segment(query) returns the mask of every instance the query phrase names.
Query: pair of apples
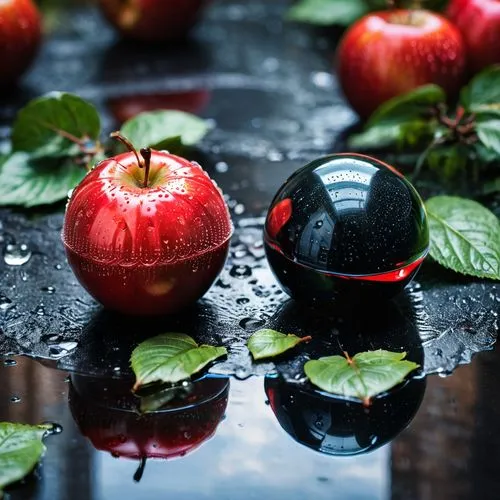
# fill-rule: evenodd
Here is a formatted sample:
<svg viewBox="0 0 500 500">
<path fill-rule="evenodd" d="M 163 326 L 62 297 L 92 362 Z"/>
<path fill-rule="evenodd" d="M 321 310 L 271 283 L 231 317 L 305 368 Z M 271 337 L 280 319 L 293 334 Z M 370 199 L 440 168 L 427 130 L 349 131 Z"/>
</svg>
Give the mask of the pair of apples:
<svg viewBox="0 0 500 500">
<path fill-rule="evenodd" d="M 338 72 L 343 91 L 351 105 L 361 117 L 367 118 L 385 101 L 425 84 L 432 83 L 440 85 L 453 100 L 457 95 L 468 73 L 474 74 L 484 67 L 500 62 L 500 0 L 451 0 L 445 12 L 446 18 L 436 13 L 424 10 L 389 10 L 367 15 L 352 26 L 345 35 L 339 47 L 338 56 Z"/>
</svg>

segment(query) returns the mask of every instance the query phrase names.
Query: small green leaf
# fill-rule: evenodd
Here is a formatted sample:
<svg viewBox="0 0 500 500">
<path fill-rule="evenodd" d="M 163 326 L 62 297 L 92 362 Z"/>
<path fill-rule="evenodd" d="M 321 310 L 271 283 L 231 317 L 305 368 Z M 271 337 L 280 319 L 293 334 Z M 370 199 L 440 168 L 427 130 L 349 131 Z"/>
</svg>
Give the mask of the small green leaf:
<svg viewBox="0 0 500 500">
<path fill-rule="evenodd" d="M 188 335 L 181 333 L 165 333 L 147 340 L 135 348 L 131 357 L 131 365 L 137 379 L 133 389 L 135 391 L 156 384 L 173 383 L 188 379 L 194 374 L 198 372 L 211 362 L 222 356 L 227 355 L 226 347 L 216 347 L 205 345 L 200 346 Z"/>
<path fill-rule="evenodd" d="M 487 209 L 475 201 L 456 197 L 442 196 L 436 196 L 426 202 L 431 238 L 430 255 L 440 264 L 459 273 L 483 278 L 500 279 L 500 223 L 497 217 Z"/>
<path fill-rule="evenodd" d="M 302 0 L 289 9 L 286 16 L 288 20 L 325 26 L 334 25 L 341 25 L 345 26 L 349 25 L 369 11 L 369 8 L 364 0 Z"/>
<path fill-rule="evenodd" d="M 356 354 L 353 358 L 336 355 L 309 361 L 304 365 L 304 371 L 311 382 L 324 391 L 346 397 L 357 398 L 368 404 L 371 398 L 392 388 L 404 380 L 409 373 L 420 366 L 416 363 L 406 360 L 406 352 L 397 353 L 384 350 L 375 350 Z"/>
<path fill-rule="evenodd" d="M 149 147 L 156 149 L 163 149 L 168 148 L 170 144 L 178 145 L 180 139 L 183 145 L 188 146 L 196 145 L 206 134 L 210 130 L 210 126 L 207 121 L 196 116 L 185 112 L 172 110 L 161 110 L 141 113 L 124 123 L 120 131 L 123 135 L 129 139 L 136 148 Z"/>
<path fill-rule="evenodd" d="M 12 129 L 12 145 L 13 151 L 21 151 L 30 152 L 34 156 L 69 156 L 77 154 L 80 150 L 75 141 L 68 138 L 70 136 L 79 141 L 97 140 L 100 132 L 100 118 L 94 106 L 73 94 L 57 92 L 54 92 L 33 100 L 20 110 Z"/>
<path fill-rule="evenodd" d="M 255 332 L 249 339 L 247 345 L 255 360 L 260 359 L 277 356 L 298 345 L 299 343 L 311 340 L 310 336 L 304 337 L 302 338 L 292 334 L 284 334 L 271 329 L 262 329 Z"/>
<path fill-rule="evenodd" d="M 33 426 L 21 424 L 5 422 L 0 422 L 0 498 L 2 495 L 2 490 L 8 485 L 20 480 L 30 473 L 38 462 L 46 449 L 42 441 L 45 434 L 52 429 L 52 425 L 45 425 Z"/>
<path fill-rule="evenodd" d="M 461 103 L 467 111 L 481 115 L 481 114 L 500 116 L 500 65 L 495 65 L 487 68 L 472 79 L 468 86 L 462 89 L 461 98 Z"/>
<path fill-rule="evenodd" d="M 36 159 L 25 153 L 14 153 L 5 159 L 0 165 L 0 206 L 11 205 L 17 205 L 28 207 L 50 204 L 65 199 L 69 190 L 75 187 L 85 176 L 85 169 L 77 165 L 69 158 L 56 158 Z"/>
<path fill-rule="evenodd" d="M 500 177 L 497 177 L 497 178 L 484 184 L 481 191 L 483 195 L 489 195 L 495 193 L 500 193 Z"/>
<path fill-rule="evenodd" d="M 500 111 L 498 119 L 490 119 L 478 118 L 476 126 L 476 132 L 481 143 L 487 148 L 494 151 L 498 155 L 500 155 Z"/>
<path fill-rule="evenodd" d="M 421 142 L 433 140 L 438 125 L 436 120 L 430 120 L 429 111 L 435 105 L 445 102 L 446 98 L 444 91 L 436 85 L 427 85 L 418 88 L 404 95 L 396 97 L 384 103 L 372 114 L 361 133 L 353 136 L 348 141 L 349 147 L 357 149 L 378 149 L 397 144 L 401 146 L 413 146 Z"/>
</svg>

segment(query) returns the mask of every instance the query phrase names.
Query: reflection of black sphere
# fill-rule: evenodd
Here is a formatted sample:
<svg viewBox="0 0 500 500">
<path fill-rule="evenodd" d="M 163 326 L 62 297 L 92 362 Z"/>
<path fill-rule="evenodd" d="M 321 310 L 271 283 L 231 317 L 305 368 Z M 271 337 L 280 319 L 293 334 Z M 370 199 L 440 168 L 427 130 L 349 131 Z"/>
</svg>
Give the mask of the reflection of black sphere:
<svg viewBox="0 0 500 500">
<path fill-rule="evenodd" d="M 293 174 L 280 189 L 273 200 L 267 216 L 264 235 L 268 260 L 276 276 L 286 291 L 295 298 L 329 300 L 341 291 L 374 291 L 387 295 L 393 295 L 400 291 L 415 275 L 428 250 L 429 234 L 424 205 L 415 189 L 405 178 L 391 167 L 375 159 L 355 154 L 338 154 L 315 160 Z"/>
<path fill-rule="evenodd" d="M 421 403 L 425 389 L 425 379 L 413 379 L 384 397 L 374 399 L 368 410 L 362 404 L 348 401 L 319 393 L 306 386 L 287 382 L 277 377 L 266 377 L 265 389 L 272 408 L 282 428 L 298 442 L 308 447 L 329 455 L 354 455 L 371 451 L 389 442 L 403 430 L 414 417 Z"/>
</svg>

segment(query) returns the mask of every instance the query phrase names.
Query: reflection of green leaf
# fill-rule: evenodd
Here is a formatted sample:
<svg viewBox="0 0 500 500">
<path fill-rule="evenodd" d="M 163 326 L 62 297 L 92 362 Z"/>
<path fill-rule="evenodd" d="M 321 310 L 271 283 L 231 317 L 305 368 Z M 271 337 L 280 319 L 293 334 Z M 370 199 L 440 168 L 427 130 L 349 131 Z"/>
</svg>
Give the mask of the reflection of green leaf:
<svg viewBox="0 0 500 500">
<path fill-rule="evenodd" d="M 84 168 L 75 164 L 70 158 L 65 159 L 57 158 L 35 159 L 24 153 L 14 153 L 3 161 L 0 165 L 0 205 L 17 205 L 28 207 L 53 203 L 67 198 L 68 191 L 76 186 L 86 174 Z"/>
<path fill-rule="evenodd" d="M 13 151 L 25 151 L 37 156 L 61 156 L 74 155 L 79 152 L 79 147 L 67 137 L 68 134 L 79 140 L 97 140 L 100 132 L 100 119 L 96 109 L 89 103 L 77 96 L 69 93 L 53 92 L 29 102 L 18 114 L 12 130 L 12 145 Z"/>
<path fill-rule="evenodd" d="M 367 13 L 369 9 L 364 0 L 302 0 L 291 7 L 287 13 L 287 17 L 289 20 L 319 25 L 348 25 Z"/>
<path fill-rule="evenodd" d="M 2 495 L 2 491 L 6 486 L 22 479 L 31 472 L 40 459 L 46 448 L 41 440 L 47 432 L 52 429 L 52 426 L 46 425 L 33 426 L 6 422 L 0 422 L 0 498 Z"/>
<path fill-rule="evenodd" d="M 194 374 L 198 372 L 211 362 L 220 357 L 227 354 L 227 350 L 223 347 L 216 347 L 205 345 L 200 346 L 188 335 L 181 333 L 165 333 L 144 341 L 134 349 L 131 358 L 131 364 L 136 377 L 136 382 L 134 386 L 134 392 L 154 384 L 173 383 L 188 379 Z"/>
<path fill-rule="evenodd" d="M 500 279 L 500 223 L 497 217 L 487 209 L 475 201 L 456 197 L 442 196 L 436 196 L 425 202 L 428 214 L 431 239 L 430 253 L 433 258 L 442 265 L 459 273 L 483 278 Z"/>
<path fill-rule="evenodd" d="M 171 144 L 178 148 L 179 142 L 179 138 L 183 145 L 188 146 L 196 145 L 206 134 L 210 129 L 208 122 L 198 117 L 185 112 L 172 110 L 161 110 L 141 113 L 124 123 L 120 131 L 122 135 L 129 139 L 136 148 L 149 147 L 156 149 L 168 149 Z"/>
<path fill-rule="evenodd" d="M 254 359 L 259 359 L 277 356 L 294 347 L 300 343 L 305 341 L 309 341 L 312 337 L 306 337 L 302 338 L 295 335 L 289 334 L 287 335 L 271 329 L 262 329 L 255 332 L 248 340 L 248 347 Z"/>
<path fill-rule="evenodd" d="M 382 350 L 375 350 L 356 354 L 353 358 L 336 355 L 309 361 L 304 365 L 304 370 L 310 381 L 324 391 L 346 397 L 357 398 L 367 403 L 371 398 L 392 388 L 404 380 L 409 373 L 420 366 L 413 362 L 405 360 L 406 352 L 399 353 Z"/>
<path fill-rule="evenodd" d="M 371 116 L 361 133 L 351 136 L 348 143 L 350 147 L 357 149 L 380 149 L 391 145 L 408 146 L 413 146 L 425 141 L 432 140 L 437 128 L 436 120 L 430 120 L 429 110 L 434 106 L 445 101 L 446 97 L 444 91 L 436 85 L 427 85 L 418 88 L 404 95 L 395 97 L 381 105 Z"/>
</svg>

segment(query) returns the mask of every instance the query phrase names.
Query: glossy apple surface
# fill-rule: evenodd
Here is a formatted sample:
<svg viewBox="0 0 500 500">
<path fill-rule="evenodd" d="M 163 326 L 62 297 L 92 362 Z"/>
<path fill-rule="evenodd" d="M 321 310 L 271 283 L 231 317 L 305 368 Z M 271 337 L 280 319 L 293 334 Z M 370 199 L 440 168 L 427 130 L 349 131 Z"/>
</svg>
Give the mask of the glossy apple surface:
<svg viewBox="0 0 500 500">
<path fill-rule="evenodd" d="M 463 37 L 467 52 L 469 68 L 472 72 L 476 72 L 487 66 L 500 62 L 500 0 L 452 0 L 449 5 L 446 13 L 448 17 L 459 29 Z"/>
<path fill-rule="evenodd" d="M 133 381 L 97 378 L 74 374 L 71 378 L 69 401 L 71 412 L 82 434 L 90 440 L 96 449 L 109 452 L 115 456 L 132 459 L 157 458 L 172 458 L 184 455 L 194 450 L 214 434 L 224 415 L 227 406 L 229 386 L 229 378 L 205 378 L 192 384 L 192 392 L 183 399 L 178 399 L 161 410 L 141 415 L 136 411 L 137 399 L 130 392 Z"/>
<path fill-rule="evenodd" d="M 423 10 L 390 10 L 367 15 L 354 24 L 342 38 L 338 51 L 338 72 L 343 92 L 353 108 L 361 117 L 366 118 L 385 101 L 425 84 L 434 83 L 441 86 L 451 97 L 456 96 L 463 82 L 465 66 L 465 47 L 459 31 L 450 22 L 440 15 Z"/>
<path fill-rule="evenodd" d="M 159 42 L 183 37 L 196 23 L 203 8 L 210 0 L 129 0 L 125 2 L 121 0 L 99 0 L 99 4 L 105 17 L 124 37 L 150 42 Z"/>
<path fill-rule="evenodd" d="M 41 33 L 41 18 L 37 8 L 32 0 L 1 0 L 0 6 L 0 86 L 13 85 L 27 69 L 32 62 L 37 52 L 40 43 Z"/>
<path fill-rule="evenodd" d="M 148 186 L 144 188 L 144 169 L 139 167 L 135 155 L 128 152 L 103 161 L 90 172 L 73 192 L 66 210 L 62 235 L 69 263 L 79 281 L 93 297 L 107 308 L 130 314 L 169 314 L 199 299 L 208 289 L 223 267 L 227 255 L 232 226 L 228 210 L 221 191 L 198 164 L 164 152 L 152 151 Z"/>
<path fill-rule="evenodd" d="M 162 93 L 143 95 L 126 96 L 113 98 L 108 101 L 108 106 L 113 116 L 118 123 L 122 123 L 143 112 L 158 110 L 177 110 L 195 114 L 199 114 L 207 105 L 210 99 L 210 91 L 201 89 L 191 91 L 172 93 Z"/>
</svg>

